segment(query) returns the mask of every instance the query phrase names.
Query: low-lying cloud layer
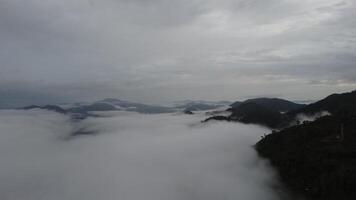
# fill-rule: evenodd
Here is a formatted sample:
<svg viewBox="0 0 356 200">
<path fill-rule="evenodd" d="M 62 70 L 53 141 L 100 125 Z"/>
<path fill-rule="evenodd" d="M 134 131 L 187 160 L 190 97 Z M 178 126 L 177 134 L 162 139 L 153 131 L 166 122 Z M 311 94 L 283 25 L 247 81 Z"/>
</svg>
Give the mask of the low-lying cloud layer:
<svg viewBox="0 0 356 200">
<path fill-rule="evenodd" d="M 200 124 L 201 116 L 197 115 L 193 116 L 165 114 L 159 115 L 145 115 L 119 112 L 110 117 L 100 118 L 90 118 L 82 122 L 81 126 L 97 131 L 97 135 L 86 135 L 70 137 L 73 127 L 68 118 L 51 112 L 37 111 L 0 111 L 0 155 L 1 159 L 0 178 L 0 195 L 2 200 L 61 200 L 65 199 L 86 200 L 96 200 L 100 199 L 111 200 L 161 200 L 196 200 L 239 199 L 243 200 L 278 199 L 279 197 L 272 187 L 277 185 L 273 171 L 269 169 L 265 162 L 259 159 L 251 147 L 267 130 L 261 127 L 231 123 L 214 123 Z"/>
</svg>

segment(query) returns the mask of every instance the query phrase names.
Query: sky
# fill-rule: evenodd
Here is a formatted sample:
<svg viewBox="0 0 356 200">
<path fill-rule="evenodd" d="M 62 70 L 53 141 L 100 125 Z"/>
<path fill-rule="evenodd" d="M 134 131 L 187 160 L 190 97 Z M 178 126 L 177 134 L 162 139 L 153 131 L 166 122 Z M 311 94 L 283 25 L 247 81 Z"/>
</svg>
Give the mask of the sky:
<svg viewBox="0 0 356 200">
<path fill-rule="evenodd" d="M 45 0 L 0 0 L 0 103 L 2 107 L 27 104 L 93 100 L 110 97 L 139 102 L 159 103 L 187 99 L 226 100 L 233 101 L 262 96 L 286 98 L 292 100 L 312 100 L 322 98 L 330 94 L 354 90 L 356 86 L 356 0 L 181 0 L 177 1 L 161 0 Z"/>
</svg>

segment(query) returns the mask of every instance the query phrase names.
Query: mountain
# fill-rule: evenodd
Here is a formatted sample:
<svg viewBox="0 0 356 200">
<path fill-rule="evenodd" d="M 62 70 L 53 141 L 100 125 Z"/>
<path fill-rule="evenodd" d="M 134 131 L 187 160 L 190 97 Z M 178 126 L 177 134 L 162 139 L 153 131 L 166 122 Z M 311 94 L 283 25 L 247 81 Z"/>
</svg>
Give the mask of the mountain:
<svg viewBox="0 0 356 200">
<path fill-rule="evenodd" d="M 90 115 L 93 116 L 90 112 L 101 111 L 126 111 L 142 113 L 149 114 L 168 113 L 179 112 L 184 112 L 189 113 L 193 111 L 209 110 L 218 108 L 230 104 L 230 102 L 222 101 L 218 102 L 200 101 L 185 101 L 184 104 L 181 104 L 168 107 L 169 106 L 162 106 L 152 105 L 121 100 L 113 98 L 108 98 L 91 103 L 65 103 L 57 105 L 37 106 L 35 105 L 22 108 L 23 109 L 34 109 L 34 108 L 50 110 L 55 111 L 61 113 L 68 113 L 72 115 L 79 119 L 83 119 Z"/>
<path fill-rule="evenodd" d="M 295 116 L 299 114 L 314 114 L 323 111 L 331 112 L 330 116 L 321 117 L 312 122 L 307 122 L 286 128 L 280 131 L 274 131 L 264 137 L 255 145 L 256 149 L 261 156 L 270 160 L 271 164 L 277 169 L 280 175 L 281 179 L 293 192 L 301 194 L 308 200 L 339 199 L 349 200 L 356 199 L 356 193 L 354 189 L 356 182 L 356 119 L 355 105 L 356 99 L 356 91 L 340 94 L 333 94 L 319 101 L 285 114 L 287 116 Z"/>
<path fill-rule="evenodd" d="M 89 105 L 87 105 L 75 107 L 68 109 L 69 112 L 76 113 L 80 113 L 94 111 L 113 111 L 118 109 L 114 106 L 110 104 L 97 102 Z"/>
<path fill-rule="evenodd" d="M 152 105 L 144 104 L 140 103 L 136 103 L 127 101 L 120 100 L 112 98 L 109 98 L 95 102 L 98 103 L 104 103 L 109 104 L 115 107 L 115 110 L 120 110 L 137 112 L 142 113 L 150 114 L 161 113 L 165 113 L 174 112 L 174 109 L 173 109 L 169 107 Z"/>
<path fill-rule="evenodd" d="M 45 108 L 45 106 L 29 106 L 22 109 L 31 109 L 35 108 L 51 110 L 59 112 L 67 112 L 72 114 L 85 116 L 89 114 L 89 112 L 102 111 L 126 111 L 142 113 L 147 114 L 170 113 L 177 112 L 186 112 L 199 111 L 210 110 L 229 105 L 232 102 L 222 101 L 215 102 L 209 101 L 186 101 L 177 103 L 172 106 L 164 106 L 152 105 L 140 103 L 133 102 L 112 98 L 108 98 L 101 100 L 90 103 L 88 102 L 68 103 L 64 103 L 57 105 L 52 105 L 57 108 Z"/>
<path fill-rule="evenodd" d="M 242 102 L 238 101 L 235 102 L 229 106 L 232 108 L 238 107 Z"/>
<path fill-rule="evenodd" d="M 245 123 L 252 123 L 264 125 L 268 127 L 275 128 L 279 127 L 282 122 L 283 124 L 284 119 L 283 115 L 277 110 L 274 110 L 267 107 L 254 102 L 247 102 L 249 101 L 242 103 L 237 107 L 231 109 L 231 115 L 228 117 L 233 121 L 237 121 Z"/>
<path fill-rule="evenodd" d="M 254 103 L 274 111 L 285 112 L 301 108 L 305 106 L 304 104 L 298 104 L 287 100 L 276 98 L 256 98 L 254 99 L 249 99 L 243 102 L 244 103 Z M 236 102 L 230 106 L 233 108 L 235 108 L 242 104 L 240 103 L 242 102 Z"/>
<path fill-rule="evenodd" d="M 300 114 L 309 115 L 313 115 L 321 112 L 326 111 L 334 115 L 356 115 L 356 91 L 352 91 L 352 92 L 340 94 L 333 94 L 317 102 L 307 105 L 294 103 L 283 99 L 273 98 L 262 98 L 250 99 L 243 102 L 236 102 L 232 104 L 230 109 L 231 115 L 227 117 L 219 117 L 213 116 L 204 121 L 215 120 L 220 120 L 237 121 L 245 123 L 253 123 L 263 125 L 272 128 L 280 129 L 289 126 Z"/>
<path fill-rule="evenodd" d="M 78 113 L 83 113 L 97 111 L 129 111 L 149 114 L 174 112 L 174 109 L 169 107 L 151 105 L 145 104 L 126 101 L 113 98 L 107 98 L 102 100 L 101 100 L 91 103 L 82 103 L 66 104 L 62 104 L 69 112 Z"/>
<path fill-rule="evenodd" d="M 27 106 L 19 109 L 29 110 L 34 109 L 42 109 L 52 111 L 63 114 L 67 113 L 67 111 L 60 107 L 55 105 L 47 105 L 43 106 L 31 105 L 32 106 Z"/>
<path fill-rule="evenodd" d="M 177 102 L 175 106 L 174 106 L 177 110 L 178 111 L 188 112 L 189 111 L 203 111 L 215 109 L 227 106 L 232 103 L 231 102 L 225 101 L 204 101 L 202 100 L 196 101 L 187 100 L 182 102 Z"/>
<path fill-rule="evenodd" d="M 191 103 L 184 106 L 184 109 L 185 107 L 184 111 L 202 111 L 214 109 L 221 107 L 221 105 L 213 105 L 209 104 L 195 103 Z"/>
<path fill-rule="evenodd" d="M 283 114 L 283 113 L 300 108 L 304 107 L 305 105 L 296 103 L 282 99 L 274 98 L 258 98 L 254 99 L 249 99 L 245 101 L 241 102 L 238 101 L 230 105 L 232 107 L 227 110 L 231 112 L 230 116 L 226 117 L 218 116 L 220 117 L 214 116 L 207 119 L 204 121 L 215 120 L 219 120 L 236 121 L 249 124 L 250 123 L 259 124 L 271 128 L 281 128 L 289 125 L 292 119 L 293 118 L 288 115 Z"/>
<path fill-rule="evenodd" d="M 86 110 L 76 110 L 76 111 L 69 109 L 67 110 L 62 108 L 62 107 L 55 105 L 44 105 L 46 106 L 30 105 L 32 106 L 23 107 L 18 109 L 30 110 L 35 109 L 40 109 L 47 110 L 55 112 L 62 114 L 66 114 L 70 116 L 70 117 L 73 121 L 82 120 L 90 116 L 97 116 L 87 112 Z"/>
<path fill-rule="evenodd" d="M 256 144 L 256 149 L 261 156 L 270 160 L 271 164 L 276 168 L 280 175 L 282 181 L 295 193 L 303 194 L 307 200 L 311 199 L 315 200 L 332 199 L 356 199 L 356 193 L 354 188 L 356 184 L 356 136 L 355 132 L 356 128 L 356 116 L 341 119 L 339 116 L 325 116 L 314 121 L 290 127 L 279 132 L 274 132 L 266 136 Z"/>
<path fill-rule="evenodd" d="M 97 103 L 103 103 L 110 104 L 114 106 L 119 109 L 123 109 L 135 107 L 143 105 L 143 104 L 131 102 L 117 99 L 113 98 L 108 98 L 101 100 L 95 102 Z"/>
<path fill-rule="evenodd" d="M 232 113 L 228 116 L 225 116 L 217 115 L 210 117 L 204 120 L 203 122 L 206 122 L 211 120 L 230 121 L 240 122 L 248 124 L 257 124 L 265 126 L 271 128 L 275 129 L 276 128 L 280 128 L 284 125 L 286 121 L 290 121 L 285 119 L 285 115 L 282 114 L 278 111 L 270 109 L 260 105 L 253 102 L 245 102 L 247 103 L 242 103 L 237 107 L 228 109 Z"/>
<path fill-rule="evenodd" d="M 289 111 L 289 115 L 296 115 L 301 113 L 308 114 L 313 114 L 324 111 L 327 111 L 334 115 L 350 113 L 348 114 L 356 114 L 356 90 L 348 93 L 338 94 L 333 94 L 321 100 L 303 107 L 293 111 Z"/>
</svg>

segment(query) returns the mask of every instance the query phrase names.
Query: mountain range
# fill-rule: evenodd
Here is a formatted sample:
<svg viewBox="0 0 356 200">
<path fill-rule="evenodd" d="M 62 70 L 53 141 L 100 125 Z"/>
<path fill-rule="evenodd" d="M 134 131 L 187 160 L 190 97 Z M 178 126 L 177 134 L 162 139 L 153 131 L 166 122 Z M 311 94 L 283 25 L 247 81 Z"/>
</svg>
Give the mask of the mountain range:
<svg viewBox="0 0 356 200">
<path fill-rule="evenodd" d="M 110 98 L 90 103 L 78 103 L 62 106 L 58 105 L 30 106 L 21 109 L 45 109 L 64 114 L 69 114 L 76 119 L 83 119 L 89 116 L 95 116 L 95 111 L 116 111 L 120 110 L 144 113 L 184 112 L 193 115 L 195 111 L 229 107 L 226 111 L 230 114 L 226 116 L 215 114 L 221 112 L 206 112 L 214 115 L 203 121 L 220 120 L 262 125 L 273 129 L 271 133 L 264 136 L 256 143 L 255 148 L 259 155 L 269 160 L 278 172 L 281 181 L 294 193 L 300 194 L 307 200 L 339 199 L 343 200 L 356 199 L 356 193 L 355 189 L 356 183 L 356 90 L 348 93 L 333 94 L 321 100 L 307 105 L 276 98 L 259 98 L 231 103 L 192 101 L 187 101 L 171 106 L 155 106 L 119 100 Z M 314 116 L 319 116 L 313 121 L 299 121 L 297 116 Z M 92 134 L 84 129 L 76 132 L 75 134 Z M 325 116 L 317 114 L 322 112 L 330 113 Z"/>
<path fill-rule="evenodd" d="M 236 121 L 244 123 L 251 123 L 263 125 L 275 129 L 281 129 L 290 126 L 299 114 L 312 115 L 326 110 L 332 114 L 351 112 L 356 113 L 356 107 L 354 102 L 356 102 L 355 91 L 352 92 L 343 94 L 333 94 L 319 101 L 307 105 L 295 103 L 287 100 L 276 98 L 260 98 L 250 99 L 243 101 L 237 101 L 233 103 L 226 101 L 213 102 L 209 101 L 189 101 L 175 102 L 175 104 L 170 106 L 161 106 L 138 103 L 111 98 L 108 98 L 90 103 L 80 103 L 53 105 L 47 105 L 43 106 L 33 105 L 24 107 L 21 109 L 44 109 L 53 111 L 64 114 L 69 114 L 73 116 L 77 119 L 83 119 L 89 116 L 96 116 L 93 112 L 102 111 L 126 111 L 150 114 L 165 113 L 182 112 L 193 115 L 195 111 L 201 111 L 212 110 L 220 108 L 229 107 L 226 111 L 231 113 L 227 116 L 213 115 L 204 121 L 217 120 Z"/>
<path fill-rule="evenodd" d="M 263 125 L 275 129 L 282 129 L 291 125 L 296 122 L 296 118 L 300 115 L 312 116 L 322 112 L 327 112 L 333 115 L 337 115 L 350 113 L 351 114 L 356 113 L 356 91 L 352 91 L 352 92 L 340 94 L 333 94 L 319 101 L 307 105 L 303 104 L 300 104 L 285 100 L 276 98 L 263 98 L 249 99 L 245 101 L 233 103 L 228 110 L 232 113 L 228 116 L 219 116 L 217 115 L 208 118 L 204 121 L 217 120 L 236 121 L 244 123 L 250 123 Z"/>
<path fill-rule="evenodd" d="M 242 102 L 238 101 L 230 105 L 230 108 L 226 110 L 232 113 L 228 116 L 212 116 L 204 121 L 217 120 L 236 121 L 244 123 L 251 123 L 263 125 L 272 128 L 279 128 L 285 126 L 290 122 L 292 118 L 287 113 L 297 109 L 300 109 L 306 106 L 305 104 L 300 104 L 292 102 L 287 100 L 276 98 L 257 98 L 253 99 L 249 99 Z"/>
<path fill-rule="evenodd" d="M 295 116 L 301 114 L 307 114 L 311 115 L 323 111 L 328 111 L 331 115 L 320 117 L 314 121 L 297 124 L 283 129 L 279 131 L 274 131 L 264 137 L 255 145 L 256 149 L 261 156 L 270 160 L 271 164 L 276 168 L 279 173 L 281 181 L 293 192 L 302 195 L 307 200 L 313 200 L 336 199 L 347 200 L 356 199 L 356 192 L 355 190 L 356 182 L 356 111 L 355 106 L 356 100 L 356 91 L 347 93 L 331 95 L 319 101 L 289 112 L 288 116 Z"/>
<path fill-rule="evenodd" d="M 40 105 L 32 105 L 20 108 L 21 109 L 29 110 L 32 109 L 43 109 L 52 111 L 57 112 L 63 114 L 67 114 L 71 115 L 75 119 L 83 119 L 89 116 L 96 116 L 94 112 L 103 111 L 125 111 L 142 113 L 147 114 L 171 113 L 176 112 L 182 112 L 192 114 L 196 111 L 203 111 L 215 109 L 229 105 L 232 102 L 222 101 L 217 102 L 209 101 L 189 101 L 177 102 L 171 106 L 159 106 L 133 102 L 121 100 L 113 98 L 107 98 L 102 100 L 96 101 L 92 103 L 88 103 L 80 102 L 68 104 L 50 105 L 38 106 Z"/>
</svg>

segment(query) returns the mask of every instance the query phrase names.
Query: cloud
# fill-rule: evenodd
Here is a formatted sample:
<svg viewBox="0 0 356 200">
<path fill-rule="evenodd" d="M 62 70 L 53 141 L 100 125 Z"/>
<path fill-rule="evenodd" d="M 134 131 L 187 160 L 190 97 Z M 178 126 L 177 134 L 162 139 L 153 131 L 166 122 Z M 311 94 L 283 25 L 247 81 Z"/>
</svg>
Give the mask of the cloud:
<svg viewBox="0 0 356 200">
<path fill-rule="evenodd" d="M 273 189 L 279 185 L 273 172 L 264 161 L 257 157 L 256 153 L 251 146 L 268 130 L 260 127 L 233 123 L 222 123 L 200 124 L 202 116 L 198 115 L 193 116 L 165 114 L 161 115 L 143 115 L 132 113 L 121 113 L 102 118 L 90 118 L 81 122 L 80 126 L 99 131 L 98 134 L 90 136 L 78 136 L 68 139 L 75 125 L 69 123 L 68 118 L 58 114 L 36 110 L 32 111 L 9 111 L 0 111 L 0 154 L 2 166 L 0 170 L 1 183 L 0 188 L 2 199 L 54 199 L 75 199 L 79 200 L 102 199 L 119 199 L 130 200 L 145 199 L 149 200 L 166 199 L 205 199 L 279 199 L 279 194 Z"/>
<path fill-rule="evenodd" d="M 0 86 L 9 90 L 18 91 L 20 87 L 35 94 L 44 93 L 48 96 L 60 96 L 77 100 L 101 98 L 108 96 L 121 97 L 135 101 L 161 102 L 187 98 L 226 99 L 234 100 L 248 96 L 252 96 L 264 91 L 275 93 L 273 88 L 277 87 L 283 95 L 291 98 L 303 99 L 305 95 L 296 91 L 304 91 L 313 98 L 321 98 L 329 93 L 349 90 L 351 86 L 339 85 L 332 87 L 311 86 L 308 82 L 328 79 L 346 81 L 355 84 L 355 13 L 355 3 L 351 0 L 310 1 L 278 0 L 259 1 L 205 0 L 182 1 L 152 0 L 147 1 L 107 0 L 102 1 L 82 0 L 72 1 L 2 0 L 0 11 L 0 61 Z M 277 80 L 264 81 L 263 77 L 270 74 L 277 76 L 289 76 L 293 80 L 299 80 L 291 86 Z M 215 96 L 211 96 L 210 90 L 219 92 Z M 37 103 L 28 98 L 27 103 Z"/>
<path fill-rule="evenodd" d="M 315 121 L 317 119 L 324 116 L 328 116 L 332 114 L 326 111 L 322 111 L 311 115 L 301 114 L 297 115 L 296 117 L 296 121 L 300 122 L 299 123 Z M 293 122 L 294 124 L 297 122 Z"/>
</svg>

